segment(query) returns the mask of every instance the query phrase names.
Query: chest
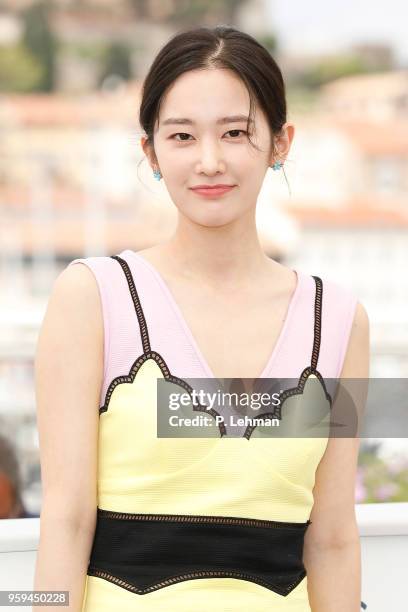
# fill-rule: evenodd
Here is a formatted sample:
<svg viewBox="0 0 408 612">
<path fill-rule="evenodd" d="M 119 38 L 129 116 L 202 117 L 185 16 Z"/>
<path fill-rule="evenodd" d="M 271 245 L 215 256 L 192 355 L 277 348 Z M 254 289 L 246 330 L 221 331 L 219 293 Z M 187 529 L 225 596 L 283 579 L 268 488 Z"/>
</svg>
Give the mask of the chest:
<svg viewBox="0 0 408 612">
<path fill-rule="evenodd" d="M 187 289 L 173 283 L 171 290 L 178 312 L 185 324 L 193 347 L 209 373 L 218 378 L 230 378 L 234 377 L 254 379 L 262 375 L 281 338 L 285 324 L 292 294 L 287 291 L 279 292 L 236 292 L 220 296 L 210 291 Z"/>
</svg>

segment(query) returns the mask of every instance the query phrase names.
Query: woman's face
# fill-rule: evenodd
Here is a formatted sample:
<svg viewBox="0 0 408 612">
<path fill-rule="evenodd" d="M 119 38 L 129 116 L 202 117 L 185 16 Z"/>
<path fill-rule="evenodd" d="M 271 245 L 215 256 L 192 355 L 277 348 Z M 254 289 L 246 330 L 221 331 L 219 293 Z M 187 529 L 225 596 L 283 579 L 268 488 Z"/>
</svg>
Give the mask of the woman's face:
<svg viewBox="0 0 408 612">
<path fill-rule="evenodd" d="M 143 138 L 142 145 L 153 167 L 159 168 L 170 196 L 180 213 L 197 223 L 207 226 L 220 226 L 230 223 L 249 211 L 254 210 L 267 168 L 277 159 L 272 156 L 272 145 L 270 129 L 265 116 L 259 107 L 255 108 L 255 124 L 249 127 L 251 139 L 260 149 L 255 149 L 249 142 L 247 136 L 247 118 L 249 114 L 249 95 L 245 86 L 233 71 L 225 69 L 205 69 L 186 72 L 176 80 L 163 98 L 159 118 L 154 130 L 154 159 Z M 194 192 L 191 187 L 202 185 L 226 184 L 235 187 L 221 195 L 208 198 Z"/>
</svg>

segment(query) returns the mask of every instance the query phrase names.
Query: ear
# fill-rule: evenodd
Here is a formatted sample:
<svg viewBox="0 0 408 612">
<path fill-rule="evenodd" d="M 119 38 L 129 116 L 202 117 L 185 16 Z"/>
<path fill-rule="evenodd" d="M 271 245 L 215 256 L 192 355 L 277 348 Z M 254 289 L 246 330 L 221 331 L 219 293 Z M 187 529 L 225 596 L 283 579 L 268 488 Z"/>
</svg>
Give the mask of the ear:
<svg viewBox="0 0 408 612">
<path fill-rule="evenodd" d="M 147 136 L 142 136 L 140 140 L 140 144 L 143 150 L 144 154 L 145 154 L 152 169 L 153 170 L 157 165 L 157 161 L 153 150 L 151 145 L 148 140 Z"/>
<path fill-rule="evenodd" d="M 272 164 L 276 161 L 284 162 L 286 160 L 286 156 L 288 155 L 295 131 L 294 125 L 290 123 L 286 122 L 283 126 L 279 134 L 274 137 L 274 152 L 271 157 L 270 162 Z"/>
</svg>

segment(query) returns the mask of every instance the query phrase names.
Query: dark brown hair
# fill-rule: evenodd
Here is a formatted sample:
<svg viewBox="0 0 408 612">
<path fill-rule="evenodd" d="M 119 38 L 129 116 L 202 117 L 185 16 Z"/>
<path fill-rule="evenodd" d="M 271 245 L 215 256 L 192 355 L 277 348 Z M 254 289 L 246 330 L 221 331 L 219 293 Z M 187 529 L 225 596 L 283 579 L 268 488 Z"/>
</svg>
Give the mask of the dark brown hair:
<svg viewBox="0 0 408 612">
<path fill-rule="evenodd" d="M 273 135 L 279 133 L 287 119 L 287 110 L 284 81 L 280 69 L 268 50 L 251 36 L 230 26 L 220 25 L 212 28 L 203 26 L 177 33 L 163 46 L 155 58 L 143 83 L 139 115 L 139 122 L 146 134 L 148 142 L 153 150 L 154 142 L 154 127 L 159 115 L 162 99 L 169 87 L 180 75 L 191 70 L 214 68 L 226 68 L 235 72 L 241 79 L 247 88 L 250 99 L 249 121 L 247 127 L 248 134 L 250 133 L 249 122 L 253 120 L 255 99 L 264 112 L 272 133 L 272 146 L 274 147 Z"/>
</svg>

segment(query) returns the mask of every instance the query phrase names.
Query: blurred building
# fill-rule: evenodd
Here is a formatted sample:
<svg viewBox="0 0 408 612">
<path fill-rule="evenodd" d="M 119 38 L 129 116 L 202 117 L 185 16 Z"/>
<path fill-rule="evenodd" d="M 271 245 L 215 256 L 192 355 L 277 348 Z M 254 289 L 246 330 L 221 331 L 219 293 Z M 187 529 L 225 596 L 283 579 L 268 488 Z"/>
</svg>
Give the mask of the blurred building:
<svg viewBox="0 0 408 612">
<path fill-rule="evenodd" d="M 373 43 L 357 43 L 352 46 L 352 50 L 357 53 L 358 57 L 363 60 L 366 68 L 370 71 L 375 72 L 379 70 L 391 70 L 395 65 L 395 52 L 390 45 L 372 42 Z"/>
<path fill-rule="evenodd" d="M 355 119 L 380 122 L 385 121 L 408 120 L 408 70 L 399 70 L 380 73 L 367 74 L 340 78 L 322 87 L 320 97 L 320 111 L 328 112 L 343 119 Z M 395 125 L 393 130 L 398 131 Z"/>
</svg>

